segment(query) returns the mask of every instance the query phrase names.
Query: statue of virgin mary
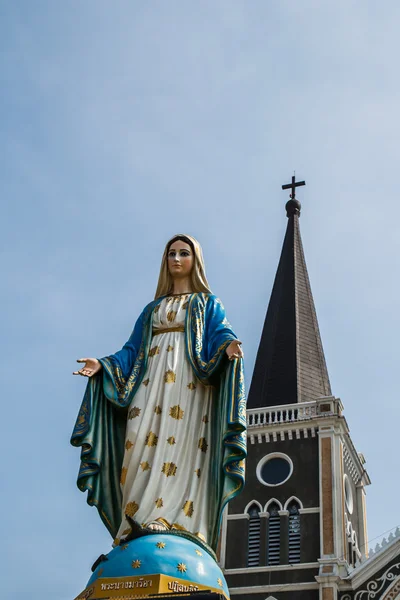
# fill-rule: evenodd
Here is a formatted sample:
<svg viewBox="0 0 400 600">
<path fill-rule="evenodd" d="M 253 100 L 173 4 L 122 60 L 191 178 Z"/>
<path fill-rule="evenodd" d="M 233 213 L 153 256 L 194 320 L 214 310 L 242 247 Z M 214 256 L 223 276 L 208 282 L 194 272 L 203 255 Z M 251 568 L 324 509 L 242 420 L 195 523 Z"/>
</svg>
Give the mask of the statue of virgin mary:
<svg viewBox="0 0 400 600">
<path fill-rule="evenodd" d="M 88 491 L 87 502 L 97 507 L 102 520 L 117 544 L 131 532 L 132 520 L 141 528 L 160 529 L 199 539 L 216 550 L 224 505 L 241 491 L 244 484 L 244 460 L 246 452 L 244 379 L 242 354 L 240 343 L 227 320 L 222 302 L 211 292 L 206 277 L 201 247 L 190 235 L 176 235 L 166 244 L 155 299 L 146 306 L 137 321 L 129 339 L 120 351 L 101 359 L 80 359 L 86 366 L 74 373 L 90 377 L 71 439 L 72 445 L 81 447 L 81 458 L 77 484 L 81 491 Z"/>
</svg>

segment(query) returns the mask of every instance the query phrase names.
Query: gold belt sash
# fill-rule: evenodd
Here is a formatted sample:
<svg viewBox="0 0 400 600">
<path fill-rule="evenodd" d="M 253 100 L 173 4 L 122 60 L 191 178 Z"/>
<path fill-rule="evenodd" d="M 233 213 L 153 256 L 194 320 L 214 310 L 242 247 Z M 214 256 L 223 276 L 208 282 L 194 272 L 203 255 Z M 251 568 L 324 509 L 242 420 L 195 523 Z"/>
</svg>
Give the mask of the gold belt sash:
<svg viewBox="0 0 400 600">
<path fill-rule="evenodd" d="M 153 332 L 153 336 L 154 336 L 165 333 L 174 332 L 183 332 L 185 331 L 185 327 L 183 325 L 181 326 L 171 327 L 167 328 L 157 329 L 153 329 L 152 334 Z"/>
</svg>

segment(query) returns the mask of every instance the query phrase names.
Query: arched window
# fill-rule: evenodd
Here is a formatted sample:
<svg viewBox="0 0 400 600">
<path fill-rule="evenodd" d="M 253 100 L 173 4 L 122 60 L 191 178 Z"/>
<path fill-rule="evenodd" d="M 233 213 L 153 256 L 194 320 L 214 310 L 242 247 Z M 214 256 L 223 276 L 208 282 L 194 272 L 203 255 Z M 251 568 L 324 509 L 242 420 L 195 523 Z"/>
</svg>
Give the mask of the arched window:
<svg viewBox="0 0 400 600">
<path fill-rule="evenodd" d="M 300 551 L 301 535 L 300 518 L 299 507 L 296 501 L 291 501 L 287 508 L 289 513 L 288 532 L 289 536 L 288 545 L 288 560 L 289 564 L 300 563 Z"/>
<path fill-rule="evenodd" d="M 269 515 L 268 524 L 268 531 L 267 554 L 267 565 L 278 565 L 280 561 L 280 524 L 279 505 L 276 503 L 271 503 L 268 508 Z"/>
<path fill-rule="evenodd" d="M 249 518 L 248 541 L 248 555 L 247 566 L 252 567 L 259 566 L 260 558 L 260 524 L 259 507 L 255 503 L 250 506 L 248 510 Z"/>
</svg>

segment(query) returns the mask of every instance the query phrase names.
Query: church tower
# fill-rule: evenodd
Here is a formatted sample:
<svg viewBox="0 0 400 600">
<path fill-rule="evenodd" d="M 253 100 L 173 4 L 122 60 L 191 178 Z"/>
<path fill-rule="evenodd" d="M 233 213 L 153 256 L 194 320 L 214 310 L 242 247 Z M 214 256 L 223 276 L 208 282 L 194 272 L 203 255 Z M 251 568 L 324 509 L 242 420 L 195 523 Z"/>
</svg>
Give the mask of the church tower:
<svg viewBox="0 0 400 600">
<path fill-rule="evenodd" d="M 339 600 L 346 576 L 366 558 L 367 538 L 366 530 L 365 487 L 370 483 L 363 456 L 356 451 L 350 436 L 341 401 L 332 394 L 299 228 L 301 204 L 295 197 L 295 188 L 305 182 L 296 183 L 293 176 L 290 186 L 291 195 L 286 207 L 288 222 L 282 250 L 259 346 L 248 399 L 248 454 L 245 490 L 230 503 L 223 522 L 221 553 L 221 562 L 229 587 L 232 600 Z"/>
</svg>

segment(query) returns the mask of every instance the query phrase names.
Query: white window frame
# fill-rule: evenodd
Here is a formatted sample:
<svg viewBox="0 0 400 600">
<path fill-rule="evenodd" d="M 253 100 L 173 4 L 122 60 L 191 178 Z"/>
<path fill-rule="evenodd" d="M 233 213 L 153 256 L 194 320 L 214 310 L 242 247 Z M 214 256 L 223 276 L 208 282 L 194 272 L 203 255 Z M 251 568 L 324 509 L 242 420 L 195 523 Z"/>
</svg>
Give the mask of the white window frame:
<svg viewBox="0 0 400 600">
<path fill-rule="evenodd" d="M 273 452 L 263 457 L 258 463 L 256 469 L 256 474 L 257 478 L 262 485 L 269 487 L 277 487 L 287 482 L 291 476 L 293 472 L 293 463 L 290 457 L 286 454 L 279 452 Z M 271 484 L 266 482 L 262 479 L 261 472 L 262 468 L 267 462 L 274 458 L 281 458 L 285 460 L 289 463 L 290 469 L 289 474 L 286 479 L 281 482 L 275 484 Z"/>
</svg>

